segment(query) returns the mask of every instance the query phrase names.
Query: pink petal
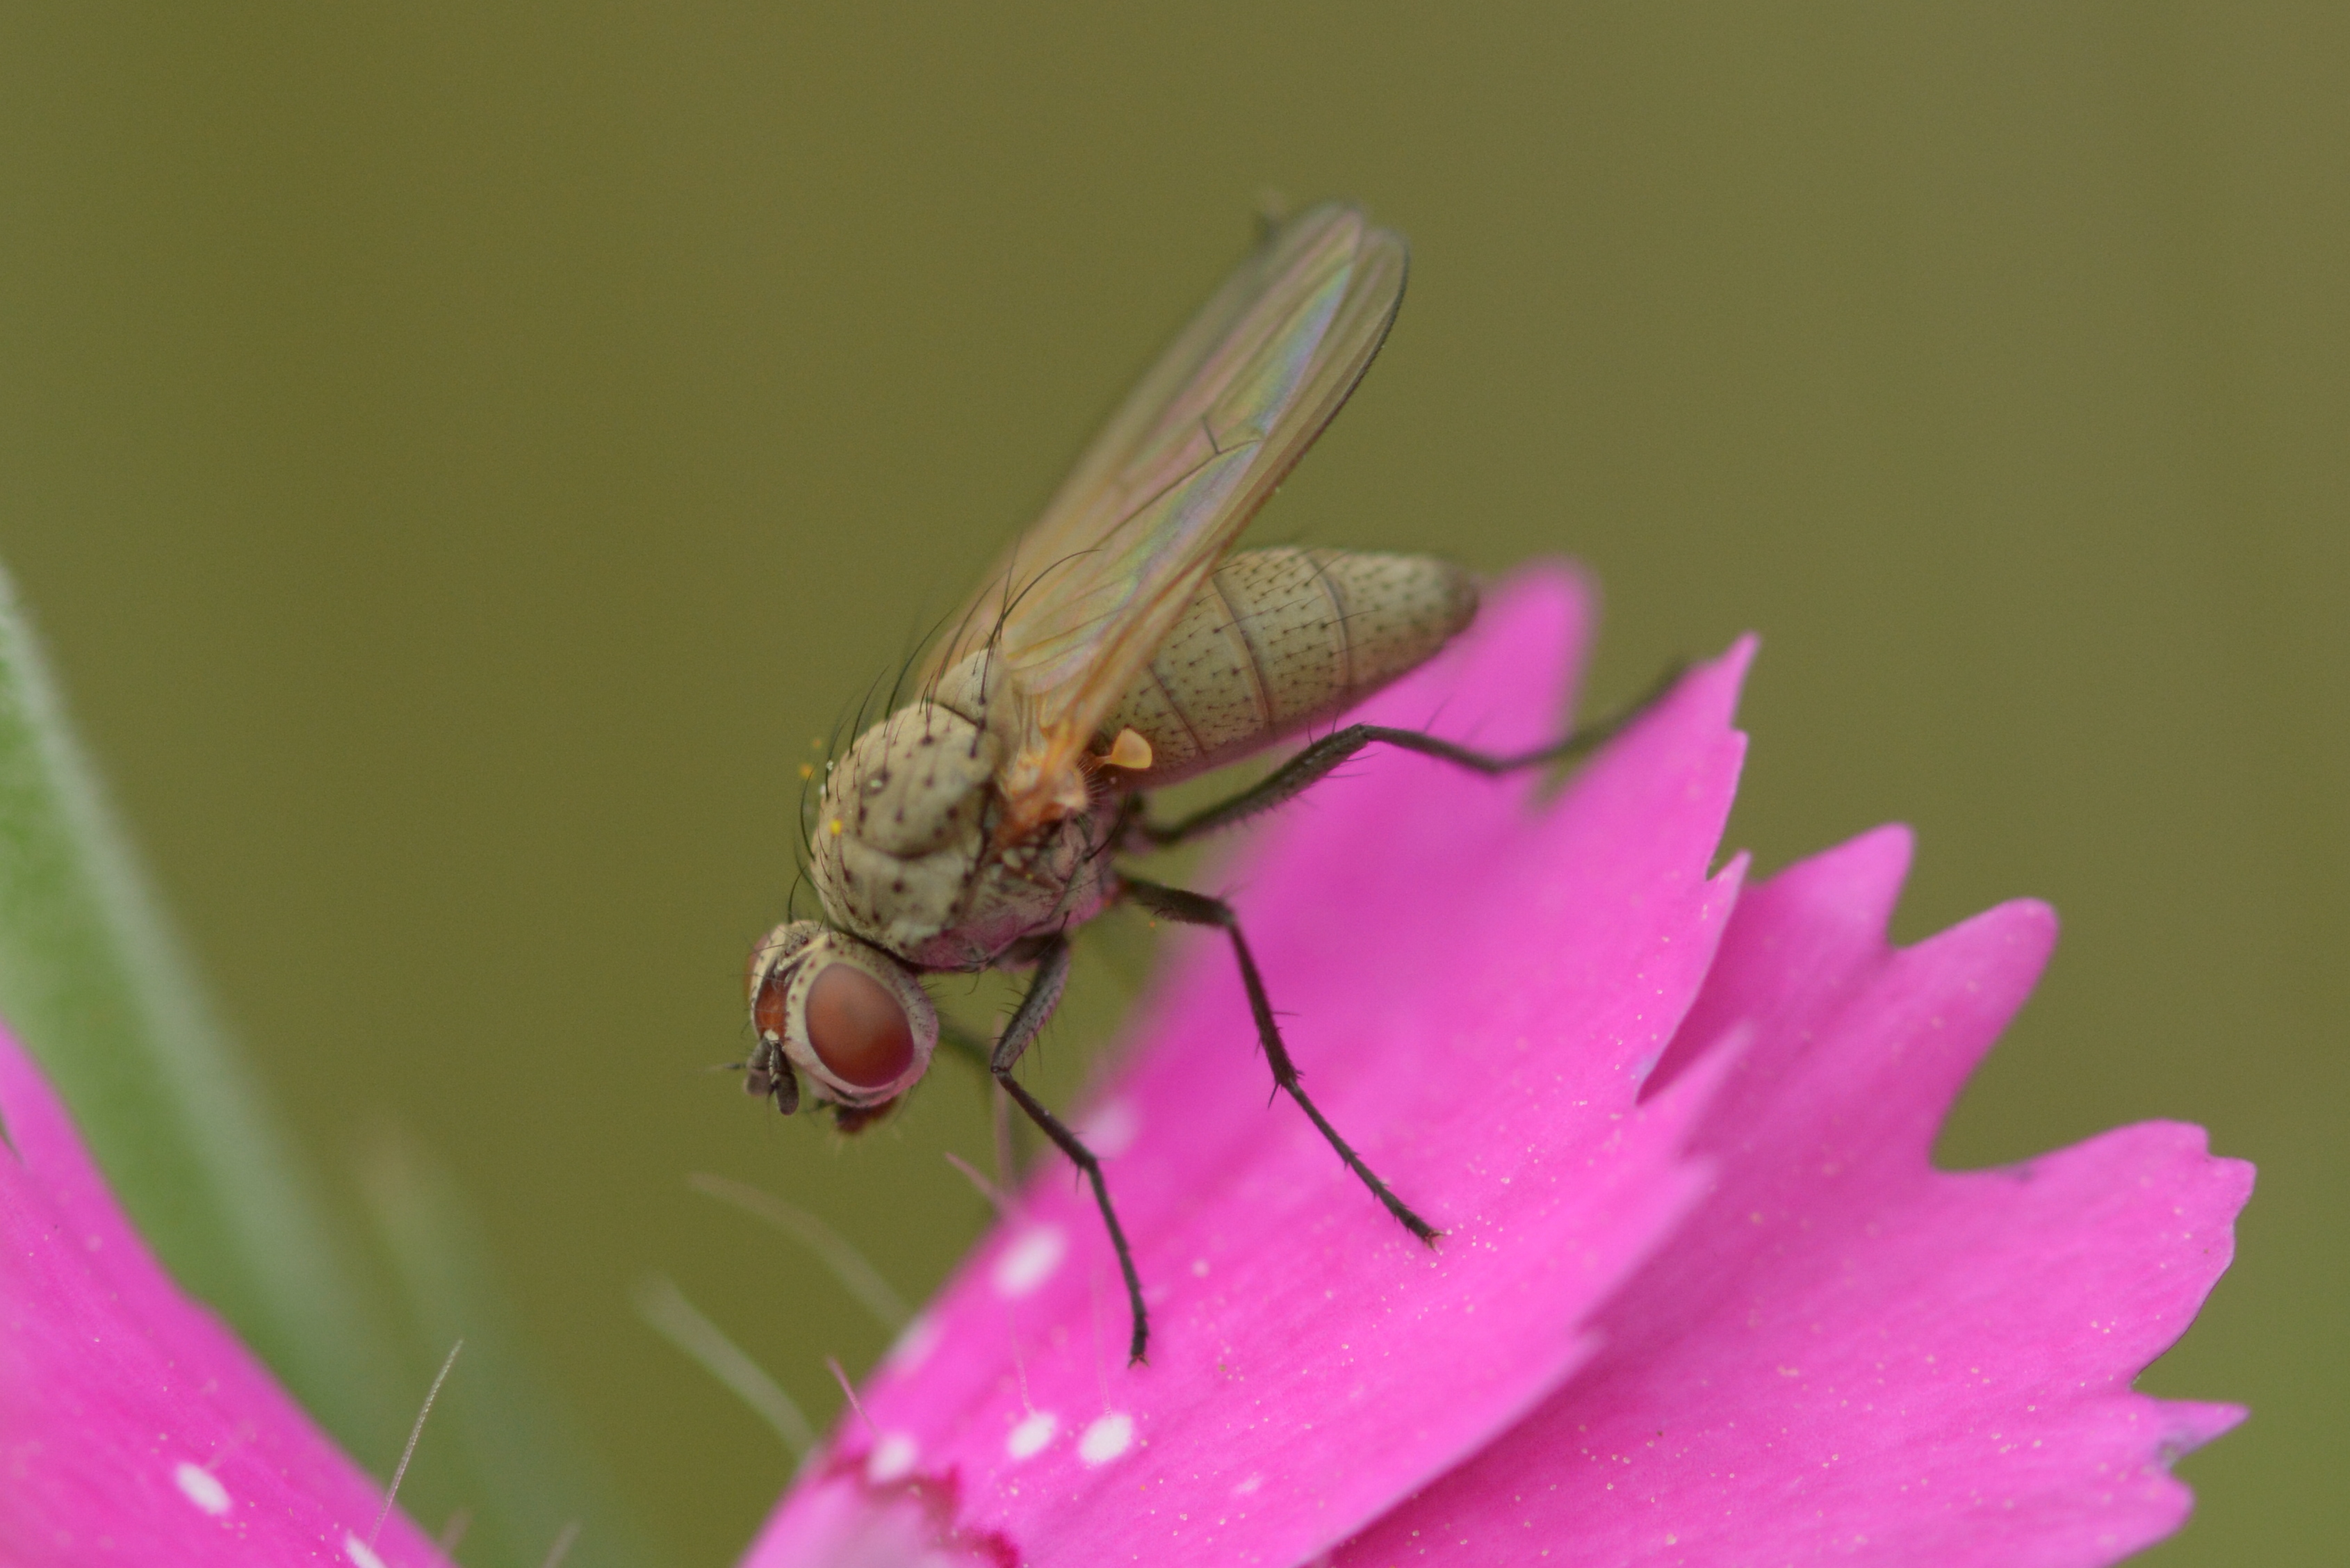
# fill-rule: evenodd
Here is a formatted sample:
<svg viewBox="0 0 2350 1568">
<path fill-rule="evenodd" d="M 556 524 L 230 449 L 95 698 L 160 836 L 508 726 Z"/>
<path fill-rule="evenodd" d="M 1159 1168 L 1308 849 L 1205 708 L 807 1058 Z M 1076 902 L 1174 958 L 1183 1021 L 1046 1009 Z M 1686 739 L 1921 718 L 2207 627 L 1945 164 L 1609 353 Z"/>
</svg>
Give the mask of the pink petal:
<svg viewBox="0 0 2350 1568">
<path fill-rule="evenodd" d="M 1153 1309 L 1151 1364 L 1125 1367 L 1126 1310 L 1100 1223 L 1065 1165 L 1047 1169 L 879 1374 L 822 1468 L 781 1507 L 749 1559 L 762 1567 L 819 1561 L 817 1537 L 906 1488 L 953 1504 L 957 1529 L 1024 1563 L 1297 1562 L 1336 1543 L 1498 1438 L 1592 1354 L 1584 1321 L 1646 1259 L 1704 1189 L 1704 1170 L 1680 1154 L 1721 1067 L 1707 1064 L 1643 1104 L 1638 1090 L 1694 1000 L 1737 892 L 1739 866 L 1707 878 L 1744 745 L 1728 722 L 1749 647 L 1691 675 L 1552 804 L 1534 805 L 1531 782 L 1486 780 L 1422 758 L 1376 749 L 1284 814 L 1228 892 L 1241 912 L 1311 1093 L 1375 1168 L 1450 1234 L 1430 1251 L 1380 1211 L 1293 1106 L 1274 1102 L 1227 947 L 1191 933 L 1135 1057 L 1091 1111 Z M 1373 703 L 1364 716 L 1513 749 L 1556 732 L 1556 671 L 1586 620 L 1580 584 L 1555 571 L 1519 581 L 1461 649 Z"/>
<path fill-rule="evenodd" d="M 213 1315 L 177 1290 L 128 1225 L 57 1101 L 20 1047 L 0 1033 L 0 1115 L 12 1149 L 0 1147 L 0 1560 L 14 1568 L 109 1562 L 130 1564 L 438 1563 L 443 1559 L 396 1510 L 375 1534 L 381 1489 L 345 1458 Z"/>
<path fill-rule="evenodd" d="M 2177 1528 L 2190 1502 L 2168 1464 L 2241 1418 L 2235 1407 L 2161 1401 L 2129 1393 L 2128 1380 L 2180 1334 L 2231 1253 L 2230 1222 L 2251 1186 L 2249 1166 L 2208 1156 L 2200 1129 L 2165 1123 L 2129 1127 L 2014 1168 L 1959 1174 L 1931 1169 L 1930 1143 L 1959 1087 L 2034 983 L 2054 936 L 2054 916 L 2036 902 L 2007 904 L 1906 951 L 1887 946 L 1884 925 L 1908 866 L 1908 834 L 1886 829 L 1786 871 L 1742 900 L 1660 1080 L 1709 1050 L 1736 1059 L 1700 1116 L 1693 1147 L 1716 1164 L 1715 1188 L 1653 1262 L 1596 1319 L 1605 1349 L 1505 1438 L 1349 1543 L 1339 1562 L 1523 1563 L 1530 1542 L 1570 1543 L 1574 1561 L 1705 1564 L 1802 1561 L 1866 1552 L 1899 1563 L 2069 1565 L 2109 1563 Z"/>
</svg>

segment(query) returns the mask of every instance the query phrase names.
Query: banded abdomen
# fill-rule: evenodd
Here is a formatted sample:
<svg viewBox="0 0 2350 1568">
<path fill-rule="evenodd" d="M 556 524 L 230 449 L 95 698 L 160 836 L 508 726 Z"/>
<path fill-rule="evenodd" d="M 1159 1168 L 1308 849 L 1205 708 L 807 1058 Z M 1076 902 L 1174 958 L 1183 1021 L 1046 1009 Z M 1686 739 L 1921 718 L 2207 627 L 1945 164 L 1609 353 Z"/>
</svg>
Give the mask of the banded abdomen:
<svg viewBox="0 0 2350 1568">
<path fill-rule="evenodd" d="M 1472 618 L 1478 605 L 1476 584 L 1461 567 L 1432 557 L 1284 547 L 1233 554 L 1222 565 L 1101 726 L 1102 748 L 1127 728 L 1149 743 L 1153 762 L 1137 781 L 1155 788 L 1233 761 L 1315 722 L 1333 717 L 1430 658 Z"/>
</svg>

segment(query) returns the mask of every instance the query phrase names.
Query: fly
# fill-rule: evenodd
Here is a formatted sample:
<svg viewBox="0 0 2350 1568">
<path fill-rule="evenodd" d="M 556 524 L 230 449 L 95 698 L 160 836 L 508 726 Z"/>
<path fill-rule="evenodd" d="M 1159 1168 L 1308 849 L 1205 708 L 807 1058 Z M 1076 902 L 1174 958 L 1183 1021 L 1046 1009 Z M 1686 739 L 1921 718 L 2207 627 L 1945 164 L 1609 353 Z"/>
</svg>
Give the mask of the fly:
<svg viewBox="0 0 2350 1568">
<path fill-rule="evenodd" d="M 1070 968 L 1070 930 L 1121 901 L 1171 921 L 1220 929 L 1229 941 L 1273 1078 L 1371 1194 L 1410 1234 L 1432 1245 L 1440 1232 L 1368 1168 L 1304 1089 L 1235 910 L 1222 899 L 1123 873 L 1119 855 L 1179 844 L 1282 804 L 1376 741 L 1493 775 L 1580 755 L 1622 725 L 1622 718 L 1521 755 L 1491 756 L 1416 731 L 1356 724 L 1328 733 L 1232 798 L 1170 823 L 1149 815 L 1149 793 L 1244 757 L 1338 714 L 1432 656 L 1475 616 L 1477 587 L 1464 569 L 1433 557 L 1285 548 L 1233 552 L 1240 532 L 1351 393 L 1388 335 L 1405 288 L 1406 245 L 1353 207 L 1329 203 L 1274 225 L 1129 395 L 1035 524 L 1008 551 L 925 663 L 919 697 L 863 732 L 827 773 L 810 829 L 811 875 L 827 919 L 782 924 L 754 947 L 747 979 L 755 1044 L 745 1086 L 789 1113 L 806 1096 L 851 1131 L 882 1116 L 928 1069 L 941 1030 L 921 974 L 1029 970 L 1027 991 L 983 1055 L 995 1083 L 1087 1178 L 1120 1265 L 1131 1311 L 1130 1358 L 1143 1360 L 1149 1329 L 1140 1281 L 1097 1158 L 1013 1072 L 1060 1000 Z"/>
</svg>

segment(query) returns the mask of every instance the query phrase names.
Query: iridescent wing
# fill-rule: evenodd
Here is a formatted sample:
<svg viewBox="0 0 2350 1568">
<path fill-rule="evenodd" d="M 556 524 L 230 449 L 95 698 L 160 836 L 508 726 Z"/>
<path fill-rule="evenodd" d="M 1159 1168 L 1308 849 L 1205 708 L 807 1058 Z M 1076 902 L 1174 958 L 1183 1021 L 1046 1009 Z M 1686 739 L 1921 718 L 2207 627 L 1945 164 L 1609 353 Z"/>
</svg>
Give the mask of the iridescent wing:
<svg viewBox="0 0 2350 1568">
<path fill-rule="evenodd" d="M 928 666 L 933 679 L 978 649 L 989 649 L 988 723 L 1007 746 L 999 784 L 1013 833 L 1084 805 L 1086 758 L 1097 729 L 1253 516 L 1342 405 L 1383 343 L 1404 291 L 1407 250 L 1398 234 L 1371 226 L 1357 208 L 1322 205 L 1280 224 L 1223 285 L 1128 396 L 1038 518 L 999 563 Z"/>
</svg>

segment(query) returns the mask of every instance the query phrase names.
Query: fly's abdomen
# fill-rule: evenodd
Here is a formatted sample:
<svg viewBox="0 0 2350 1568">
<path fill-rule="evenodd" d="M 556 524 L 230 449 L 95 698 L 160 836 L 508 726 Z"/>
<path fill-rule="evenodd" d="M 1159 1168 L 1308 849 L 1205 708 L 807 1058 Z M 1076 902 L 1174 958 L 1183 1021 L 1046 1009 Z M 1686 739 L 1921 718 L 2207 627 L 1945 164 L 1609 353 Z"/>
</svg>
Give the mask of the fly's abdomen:
<svg viewBox="0 0 2350 1568">
<path fill-rule="evenodd" d="M 1213 575 L 1101 727 L 1105 740 L 1130 728 L 1151 745 L 1152 765 L 1138 780 L 1155 787 L 1218 766 L 1344 710 L 1428 659 L 1473 617 L 1478 604 L 1474 580 L 1456 565 L 1430 557 L 1289 548 L 1235 553 Z"/>
</svg>

